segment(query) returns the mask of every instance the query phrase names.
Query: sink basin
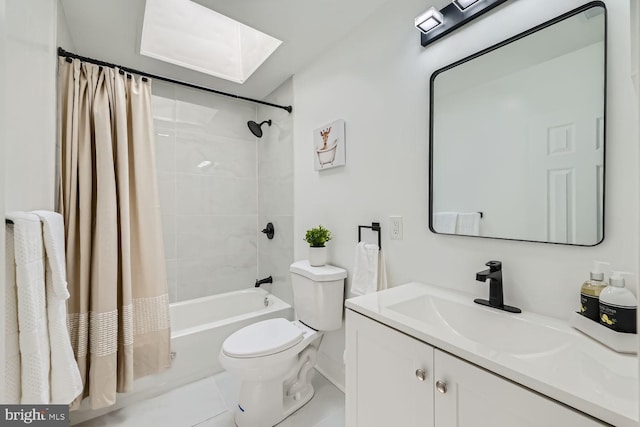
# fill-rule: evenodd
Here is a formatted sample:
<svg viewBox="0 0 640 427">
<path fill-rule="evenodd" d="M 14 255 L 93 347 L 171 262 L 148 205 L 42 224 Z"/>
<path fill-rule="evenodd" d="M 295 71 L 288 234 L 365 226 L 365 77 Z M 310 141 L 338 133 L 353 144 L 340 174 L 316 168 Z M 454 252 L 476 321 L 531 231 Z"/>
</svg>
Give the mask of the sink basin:
<svg viewBox="0 0 640 427">
<path fill-rule="evenodd" d="M 515 356 L 524 355 L 530 357 L 535 354 L 542 355 L 559 350 L 571 343 L 571 337 L 566 332 L 539 322 L 533 322 L 521 315 L 509 313 L 475 304 L 471 301 L 455 300 L 436 297 L 432 295 L 422 295 L 413 299 L 389 305 L 388 309 L 402 315 L 430 325 L 434 327 L 449 329 L 451 333 L 489 349 Z"/>
</svg>

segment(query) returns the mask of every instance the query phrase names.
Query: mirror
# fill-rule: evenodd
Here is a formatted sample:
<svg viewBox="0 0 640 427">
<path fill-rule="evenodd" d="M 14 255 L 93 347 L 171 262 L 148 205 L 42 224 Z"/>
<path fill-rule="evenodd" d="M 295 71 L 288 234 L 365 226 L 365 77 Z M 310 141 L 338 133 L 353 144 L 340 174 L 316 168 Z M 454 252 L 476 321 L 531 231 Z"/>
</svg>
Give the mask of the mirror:
<svg viewBox="0 0 640 427">
<path fill-rule="evenodd" d="M 588 246 L 598 245 L 604 238 L 604 192 L 606 12 L 603 2 L 593 2 L 503 42 L 434 72 L 431 77 L 430 148 L 430 207 L 429 228 L 436 233 Z"/>
</svg>

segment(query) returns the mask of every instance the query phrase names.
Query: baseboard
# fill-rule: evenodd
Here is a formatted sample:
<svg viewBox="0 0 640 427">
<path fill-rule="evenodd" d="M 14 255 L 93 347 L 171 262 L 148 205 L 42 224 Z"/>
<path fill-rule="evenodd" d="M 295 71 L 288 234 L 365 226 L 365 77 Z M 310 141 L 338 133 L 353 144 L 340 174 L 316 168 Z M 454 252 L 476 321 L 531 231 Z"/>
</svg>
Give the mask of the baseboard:
<svg viewBox="0 0 640 427">
<path fill-rule="evenodd" d="M 318 362 L 315 367 L 316 371 L 318 372 L 334 385 L 340 390 L 345 393 L 344 378 L 340 378 L 340 375 L 337 375 L 329 370 L 322 367 Z"/>
</svg>

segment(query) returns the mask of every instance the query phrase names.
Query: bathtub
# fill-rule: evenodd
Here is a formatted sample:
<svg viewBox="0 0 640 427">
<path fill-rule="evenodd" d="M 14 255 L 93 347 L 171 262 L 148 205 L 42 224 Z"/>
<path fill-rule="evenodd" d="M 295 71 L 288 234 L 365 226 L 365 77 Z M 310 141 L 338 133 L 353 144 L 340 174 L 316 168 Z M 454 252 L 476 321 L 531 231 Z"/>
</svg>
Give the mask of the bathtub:
<svg viewBox="0 0 640 427">
<path fill-rule="evenodd" d="M 77 424 L 139 401 L 153 397 L 180 386 L 217 373 L 223 370 L 218 360 L 218 354 L 226 337 L 245 326 L 263 320 L 280 317 L 293 319 L 293 310 L 290 305 L 259 287 L 170 304 L 172 368 L 162 373 L 136 380 L 133 392 L 119 395 L 116 404 L 108 408 L 97 410 L 90 410 L 87 401 L 83 402 L 80 409 L 71 413 L 71 424 Z"/>
<path fill-rule="evenodd" d="M 176 378 L 185 379 L 184 383 L 215 374 L 223 370 L 218 360 L 218 354 L 224 341 L 229 335 L 245 326 L 262 320 L 279 317 L 291 319 L 293 314 L 291 306 L 273 295 L 260 288 L 253 288 L 171 304 L 172 346 L 173 363 L 171 371 L 175 371 Z"/>
</svg>

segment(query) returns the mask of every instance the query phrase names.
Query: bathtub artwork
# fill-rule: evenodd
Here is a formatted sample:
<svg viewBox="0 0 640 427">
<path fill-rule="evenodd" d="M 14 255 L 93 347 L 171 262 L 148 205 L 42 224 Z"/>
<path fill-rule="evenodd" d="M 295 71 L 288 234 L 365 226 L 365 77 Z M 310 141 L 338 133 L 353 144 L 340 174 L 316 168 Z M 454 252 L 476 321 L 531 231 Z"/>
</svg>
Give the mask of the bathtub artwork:
<svg viewBox="0 0 640 427">
<path fill-rule="evenodd" d="M 313 139 L 314 149 L 314 170 L 319 171 L 345 165 L 345 120 L 339 119 L 325 125 L 315 130 Z"/>
</svg>

